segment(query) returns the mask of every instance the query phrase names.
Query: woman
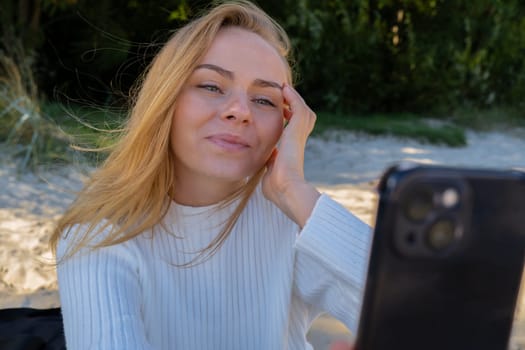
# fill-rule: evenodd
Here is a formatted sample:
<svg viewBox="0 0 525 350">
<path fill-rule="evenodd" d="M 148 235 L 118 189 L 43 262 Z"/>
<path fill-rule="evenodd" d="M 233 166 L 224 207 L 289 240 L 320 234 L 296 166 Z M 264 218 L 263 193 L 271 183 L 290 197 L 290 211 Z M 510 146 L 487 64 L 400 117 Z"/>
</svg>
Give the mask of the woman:
<svg viewBox="0 0 525 350">
<path fill-rule="evenodd" d="M 352 331 L 356 328 L 370 240 L 370 228 L 306 181 L 303 175 L 303 157 L 306 140 L 314 125 L 315 116 L 292 86 L 291 70 L 287 58 L 290 44 L 282 28 L 257 7 L 245 1 L 221 4 L 181 29 L 169 40 L 154 60 L 146 74 L 132 110 L 125 134 L 105 163 L 97 171 L 61 220 L 52 239 L 59 260 L 57 269 L 67 349 L 309 349 L 305 336 L 312 321 L 324 310 L 345 322 Z"/>
</svg>

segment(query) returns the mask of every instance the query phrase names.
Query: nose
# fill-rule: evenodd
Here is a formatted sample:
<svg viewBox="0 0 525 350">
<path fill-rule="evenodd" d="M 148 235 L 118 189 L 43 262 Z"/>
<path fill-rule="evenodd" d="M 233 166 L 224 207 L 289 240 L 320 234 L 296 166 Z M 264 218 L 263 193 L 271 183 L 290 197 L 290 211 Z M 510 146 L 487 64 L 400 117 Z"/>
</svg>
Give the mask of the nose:
<svg viewBox="0 0 525 350">
<path fill-rule="evenodd" d="M 251 115 L 251 111 L 249 107 L 249 100 L 247 95 L 243 92 L 233 92 L 227 102 L 222 114 L 222 118 L 227 120 L 232 121 L 243 123 L 249 123 L 252 117 Z"/>
</svg>

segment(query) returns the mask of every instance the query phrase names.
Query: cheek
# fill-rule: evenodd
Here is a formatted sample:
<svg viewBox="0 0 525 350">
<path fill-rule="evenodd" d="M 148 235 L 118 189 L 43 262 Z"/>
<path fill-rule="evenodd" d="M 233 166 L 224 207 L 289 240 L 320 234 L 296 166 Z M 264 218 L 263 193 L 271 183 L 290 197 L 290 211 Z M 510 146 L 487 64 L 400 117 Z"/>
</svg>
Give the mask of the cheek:
<svg viewBox="0 0 525 350">
<path fill-rule="evenodd" d="M 190 146 L 189 143 L 188 145 L 189 140 L 188 136 L 195 133 L 195 127 L 192 123 L 192 120 L 188 118 L 188 111 L 182 106 L 177 106 L 177 107 L 172 115 L 172 123 L 170 133 L 170 139 L 171 145 L 175 152 L 179 151 Z"/>
<path fill-rule="evenodd" d="M 284 123 L 282 118 L 278 117 L 279 118 L 271 118 L 274 119 L 270 122 L 266 122 L 262 131 L 261 135 L 264 146 L 265 151 L 272 150 L 279 140 L 282 134 L 284 127 Z"/>
<path fill-rule="evenodd" d="M 172 116 L 172 123 L 170 133 L 171 143 L 172 147 L 175 147 L 180 138 L 179 135 L 181 130 L 180 129 L 180 115 L 177 110 Z"/>
<path fill-rule="evenodd" d="M 192 135 L 198 132 L 201 126 L 205 123 L 208 112 L 203 106 L 205 105 L 189 94 L 181 94 L 172 114 L 172 128 L 171 132 L 172 140 L 177 137 L 188 138 L 188 135 Z"/>
</svg>

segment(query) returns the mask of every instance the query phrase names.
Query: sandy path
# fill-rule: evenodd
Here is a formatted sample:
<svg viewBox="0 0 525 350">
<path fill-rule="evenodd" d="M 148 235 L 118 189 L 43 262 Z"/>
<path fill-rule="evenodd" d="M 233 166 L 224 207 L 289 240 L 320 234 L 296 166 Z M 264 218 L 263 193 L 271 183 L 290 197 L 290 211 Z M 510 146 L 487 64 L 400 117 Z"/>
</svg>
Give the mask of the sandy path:
<svg viewBox="0 0 525 350">
<path fill-rule="evenodd" d="M 377 197 L 373 189 L 373 184 L 388 165 L 401 160 L 412 160 L 427 163 L 508 168 L 525 168 L 525 131 L 520 130 L 510 133 L 468 133 L 469 146 L 462 148 L 452 148 L 422 144 L 416 141 L 387 137 L 380 138 L 345 132 L 335 132 L 327 137 L 310 139 L 305 156 L 305 176 L 322 191 L 328 193 L 368 223 L 372 225 Z M 80 189 L 85 173 L 73 167 L 61 168 L 43 172 L 38 176 L 31 174 L 17 175 L 14 166 L 3 161 L 0 165 L 0 248 L 0 308 L 25 306 L 45 308 L 59 305 L 56 290 L 56 276 L 53 268 L 49 263 L 51 256 L 46 244 L 54 221 L 74 197 L 74 191 Z M 326 349 L 332 339 L 351 337 L 341 324 L 328 317 L 321 317 L 314 325 L 308 337 L 317 349 Z M 521 321 L 513 340 L 525 344 L 525 322 Z"/>
</svg>

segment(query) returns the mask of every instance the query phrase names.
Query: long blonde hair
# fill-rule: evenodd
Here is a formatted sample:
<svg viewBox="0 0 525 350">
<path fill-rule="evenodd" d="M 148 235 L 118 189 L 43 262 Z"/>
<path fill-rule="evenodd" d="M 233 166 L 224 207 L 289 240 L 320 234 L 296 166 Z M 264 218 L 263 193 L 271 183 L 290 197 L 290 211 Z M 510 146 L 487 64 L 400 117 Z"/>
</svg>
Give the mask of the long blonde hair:
<svg viewBox="0 0 525 350">
<path fill-rule="evenodd" d="M 290 48 L 289 39 L 280 25 L 252 3 L 243 0 L 222 2 L 180 29 L 170 38 L 151 63 L 142 80 L 122 136 L 102 166 L 94 172 L 75 200 L 59 221 L 51 237 L 50 244 L 55 254 L 58 241 L 63 235 L 72 234 L 78 235 L 64 257 L 69 257 L 87 246 L 94 249 L 121 243 L 131 239 L 161 223 L 170 205 L 170 195 L 174 187 L 174 157 L 170 145 L 170 136 L 174 106 L 182 87 L 210 46 L 219 31 L 226 26 L 236 26 L 258 34 L 276 49 L 288 66 L 288 81 L 292 83 L 292 75 L 288 59 Z M 229 200 L 241 198 L 234 212 L 214 240 L 199 253 L 201 258 L 210 257 L 223 244 L 262 176 L 264 168 L 253 175 L 242 189 L 233 194 Z M 108 229 L 109 233 L 92 245 L 93 238 Z M 69 232 L 77 224 L 82 224 L 84 228 Z"/>
</svg>

